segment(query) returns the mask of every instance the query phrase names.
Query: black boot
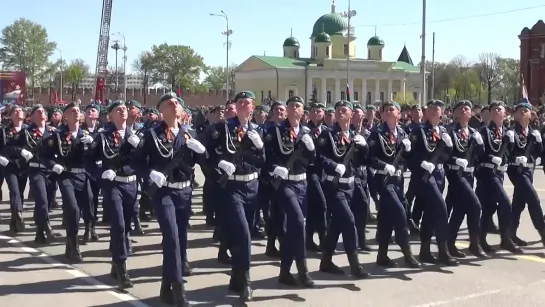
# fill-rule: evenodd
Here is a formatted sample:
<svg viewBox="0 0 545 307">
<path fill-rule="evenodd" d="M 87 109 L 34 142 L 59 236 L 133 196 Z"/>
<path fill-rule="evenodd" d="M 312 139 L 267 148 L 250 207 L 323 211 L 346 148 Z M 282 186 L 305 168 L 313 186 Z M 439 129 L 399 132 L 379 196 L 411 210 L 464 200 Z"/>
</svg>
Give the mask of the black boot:
<svg viewBox="0 0 545 307">
<path fill-rule="evenodd" d="M 12 215 L 10 223 L 10 230 L 13 234 L 17 234 L 23 232 L 25 228 L 24 218 L 23 220 L 22 212 L 17 211 L 17 212 L 12 213 Z"/>
<path fill-rule="evenodd" d="M 54 242 L 56 237 L 60 236 L 59 235 L 59 234 L 53 232 L 53 230 L 49 222 L 46 222 L 44 229 L 45 236 L 47 239 L 49 243 Z"/>
<path fill-rule="evenodd" d="M 189 261 L 186 259 L 183 264 L 183 268 L 182 273 L 183 271 L 183 276 L 186 277 L 191 276 L 193 272 L 191 267 Z"/>
<path fill-rule="evenodd" d="M 315 283 L 314 282 L 308 273 L 308 269 L 306 260 L 301 260 L 303 261 L 296 261 L 296 265 L 298 272 L 298 279 L 300 284 L 305 288 L 311 288 L 313 287 Z"/>
<path fill-rule="evenodd" d="M 515 228 L 514 228 L 511 233 L 511 238 L 514 243 L 518 246 L 528 246 L 528 242 L 519 238 L 516 233 L 517 233 L 517 229 Z"/>
<path fill-rule="evenodd" d="M 487 235 L 487 231 L 482 230 L 479 237 L 481 246 L 484 252 L 488 254 L 495 253 L 496 251 L 496 249 L 489 245 L 486 239 Z"/>
<path fill-rule="evenodd" d="M 538 230 L 538 232 L 540 236 L 542 244 L 545 245 L 545 228 Z"/>
<path fill-rule="evenodd" d="M 116 279 L 118 283 L 118 286 L 120 290 L 128 289 L 133 287 L 133 285 L 132 281 L 131 281 L 126 268 L 126 263 L 127 262 L 123 261 L 115 265 L 116 269 Z"/>
<path fill-rule="evenodd" d="M 49 243 L 45 235 L 45 233 L 42 227 L 37 227 L 34 240 L 35 244 L 41 245 L 45 245 L 49 244 Z"/>
<path fill-rule="evenodd" d="M 471 233 L 469 234 L 470 238 L 470 245 L 468 249 L 469 252 L 473 255 L 479 258 L 487 258 L 488 256 L 485 252 L 481 246 L 480 237 L 478 233 Z"/>
<path fill-rule="evenodd" d="M 367 245 L 366 238 L 365 229 L 362 229 L 358 235 L 358 246 L 359 250 L 364 252 L 368 252 L 372 251 L 371 248 Z"/>
<path fill-rule="evenodd" d="M 136 236 L 144 236 L 145 234 L 145 233 L 142 227 L 139 214 L 135 214 L 133 217 L 134 229 L 132 233 Z"/>
<path fill-rule="evenodd" d="M 452 257 L 459 258 L 464 258 L 466 257 L 465 253 L 464 253 L 457 248 L 455 244 L 456 241 L 455 240 L 451 240 L 448 244 L 448 251 Z"/>
<path fill-rule="evenodd" d="M 95 227 L 93 223 L 87 222 L 85 226 L 85 231 L 83 237 L 83 243 L 86 244 L 90 242 L 94 242 L 98 241 L 98 235 L 96 234 Z"/>
<path fill-rule="evenodd" d="M 278 279 L 279 283 L 287 286 L 292 287 L 298 286 L 298 283 L 294 276 L 291 274 L 289 265 L 281 264 L 280 272 L 279 275 Z"/>
<path fill-rule="evenodd" d="M 307 251 L 315 252 L 319 252 L 320 251 L 320 247 L 314 242 L 313 235 L 314 233 L 310 231 L 307 231 L 306 236 L 306 241 L 305 246 Z"/>
<path fill-rule="evenodd" d="M 320 261 L 319 271 L 326 273 L 335 274 L 339 275 L 344 274 L 344 271 L 339 267 L 333 263 L 332 258 L 333 254 L 329 252 L 323 251 L 322 256 L 321 263 Z"/>
<path fill-rule="evenodd" d="M 419 255 L 418 257 L 420 262 L 423 263 L 434 264 L 437 262 L 437 258 L 431 253 L 431 242 L 429 241 L 422 241 L 421 243 Z"/>
<path fill-rule="evenodd" d="M 72 237 L 67 237 L 66 242 L 65 256 L 71 261 L 76 262 L 78 263 L 83 261 L 83 259 L 81 253 L 79 249 L 79 244 L 76 236 L 70 236 Z"/>
<path fill-rule="evenodd" d="M 163 278 L 161 283 L 160 292 L 160 296 L 159 294 L 160 301 L 168 305 L 174 305 L 174 299 L 172 290 L 171 285 L 171 283 L 167 281 Z"/>
<path fill-rule="evenodd" d="M 390 258 L 389 259 L 388 252 L 388 245 L 386 244 L 379 244 L 378 252 L 376 260 L 377 265 L 382 267 L 393 268 L 397 267 L 397 263 Z"/>
<path fill-rule="evenodd" d="M 504 231 L 501 236 L 500 248 L 511 252 L 512 253 L 517 254 L 521 254 L 523 253 L 522 249 L 518 246 L 513 241 L 511 237 L 511 232 L 507 231 Z"/>
<path fill-rule="evenodd" d="M 249 271 L 245 271 L 247 272 L 241 272 L 240 277 L 240 288 L 241 286 L 240 298 L 243 302 L 247 302 L 252 300 L 253 296 L 253 290 L 251 287 L 251 282 L 250 278 Z"/>
<path fill-rule="evenodd" d="M 187 300 L 183 283 L 177 282 L 171 283 L 173 302 L 174 300 L 174 306 L 179 307 L 190 307 L 189 301 Z"/>
<path fill-rule="evenodd" d="M 351 274 L 354 278 L 359 279 L 367 278 L 370 275 L 364 270 L 359 261 L 358 254 L 354 252 L 355 253 L 351 253 L 347 254 L 347 256 L 350 267 Z"/>
<path fill-rule="evenodd" d="M 268 257 L 275 258 L 280 258 L 281 256 L 280 251 L 276 248 L 275 243 L 275 238 L 270 236 L 267 241 L 266 251 L 265 253 Z"/>
<path fill-rule="evenodd" d="M 448 249 L 446 240 L 442 242 L 438 242 L 438 262 L 447 266 L 457 266 L 459 265 L 458 261 L 451 256 Z"/>
<path fill-rule="evenodd" d="M 229 291 L 236 293 L 238 293 L 242 292 L 241 279 L 240 275 L 241 275 L 240 271 L 238 269 L 232 268 L 230 276 L 229 288 L 228 286 Z"/>
<path fill-rule="evenodd" d="M 421 267 L 421 265 L 414 257 L 411 249 L 409 244 L 407 243 L 401 245 L 401 249 L 404 256 L 404 260 L 407 267 L 412 268 L 417 268 Z"/>
<path fill-rule="evenodd" d="M 220 242 L 220 245 L 218 250 L 217 261 L 223 264 L 225 264 L 227 265 L 231 263 L 231 257 L 228 255 L 226 246 L 224 245 L 227 245 L 222 242 Z"/>
</svg>

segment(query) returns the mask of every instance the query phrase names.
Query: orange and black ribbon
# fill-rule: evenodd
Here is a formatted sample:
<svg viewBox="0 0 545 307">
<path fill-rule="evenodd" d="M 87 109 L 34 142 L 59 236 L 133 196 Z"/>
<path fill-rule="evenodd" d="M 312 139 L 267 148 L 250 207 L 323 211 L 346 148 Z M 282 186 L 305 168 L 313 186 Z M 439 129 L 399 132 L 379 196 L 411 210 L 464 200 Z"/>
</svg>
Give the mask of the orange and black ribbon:
<svg viewBox="0 0 545 307">
<path fill-rule="evenodd" d="M 318 137 L 320 134 L 320 129 L 318 126 L 316 129 L 315 127 L 314 133 L 315 137 Z"/>
<path fill-rule="evenodd" d="M 172 142 L 174 139 L 174 135 L 172 131 L 170 130 L 168 126 L 166 126 L 165 131 L 166 140 L 169 142 Z"/>
<path fill-rule="evenodd" d="M 502 138 L 502 134 L 500 128 L 501 127 L 497 127 L 495 130 L 495 135 L 497 139 L 501 139 Z"/>
<path fill-rule="evenodd" d="M 69 130 L 67 130 L 67 133 L 65 137 L 65 140 L 67 144 L 71 144 L 71 131 Z"/>
<path fill-rule="evenodd" d="M 239 126 L 237 129 L 236 134 L 237 134 L 237 138 L 238 142 L 242 142 L 242 141 L 244 134 L 244 130 L 243 126 Z"/>
<path fill-rule="evenodd" d="M 436 142 L 440 140 L 440 137 L 438 132 L 434 129 L 432 136 L 433 141 Z"/>
<path fill-rule="evenodd" d="M 349 143 L 350 143 L 350 142 L 347 136 L 343 133 L 341 135 L 340 143 L 341 145 L 345 145 Z"/>
<path fill-rule="evenodd" d="M 115 131 L 114 134 L 113 141 L 115 145 L 119 145 L 121 142 L 121 136 L 119 132 L 117 131 Z"/>
<path fill-rule="evenodd" d="M 389 140 L 391 145 L 395 144 L 397 140 L 396 141 L 396 137 L 392 134 L 390 134 Z"/>
<path fill-rule="evenodd" d="M 43 135 L 39 128 L 36 128 L 34 131 L 34 137 L 37 138 L 42 137 Z"/>
<path fill-rule="evenodd" d="M 295 133 L 295 129 L 292 127 L 290 127 L 289 132 L 290 136 L 290 140 L 293 141 L 297 138 L 297 134 Z"/>
<path fill-rule="evenodd" d="M 527 133 L 526 129 L 524 129 L 521 131 L 523 136 L 526 137 L 527 137 Z"/>
<path fill-rule="evenodd" d="M 466 141 L 468 137 L 467 133 L 465 129 L 462 130 L 460 135 L 462 140 L 465 141 Z"/>
</svg>

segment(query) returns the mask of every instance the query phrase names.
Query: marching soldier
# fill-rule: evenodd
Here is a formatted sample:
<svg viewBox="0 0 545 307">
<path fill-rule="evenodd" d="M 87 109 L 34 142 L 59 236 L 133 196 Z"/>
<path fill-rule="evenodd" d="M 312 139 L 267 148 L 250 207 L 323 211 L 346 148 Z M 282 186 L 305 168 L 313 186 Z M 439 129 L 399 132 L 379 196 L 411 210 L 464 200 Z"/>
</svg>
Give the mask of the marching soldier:
<svg viewBox="0 0 545 307">
<path fill-rule="evenodd" d="M 232 253 L 232 269 L 229 289 L 240 294 L 241 299 L 245 301 L 252 299 L 252 291 L 250 284 L 250 274 L 251 242 L 250 231 L 253 224 L 258 188 L 258 170 L 265 162 L 264 146 L 258 126 L 249 122 L 254 108 L 255 95 L 251 92 L 245 91 L 237 94 L 235 98 L 237 116 L 228 120 L 224 123 L 220 123 L 213 126 L 207 147 L 210 155 L 210 164 L 218 171 L 221 197 L 223 201 L 223 208 L 221 213 L 221 229 L 226 232 L 229 249 Z"/>
<path fill-rule="evenodd" d="M 101 175 L 96 173 L 100 170 L 102 161 L 100 160 L 95 161 L 96 166 L 90 165 L 88 169 L 89 180 L 92 196 L 93 194 L 93 203 L 95 222 L 97 221 L 98 217 L 98 211 L 100 188 L 99 182 L 100 178 L 96 178 Z M 100 112 L 100 105 L 90 104 L 85 109 L 85 117 L 84 122 L 82 125 L 82 129 L 86 131 L 89 135 L 93 137 L 97 135 L 100 131 L 99 124 L 98 120 Z M 106 214 L 104 208 L 103 209 L 103 216 L 107 215 Z"/>
<path fill-rule="evenodd" d="M 486 242 L 486 231 L 494 213 L 497 208 L 501 240 L 500 248 L 518 254 L 523 252 L 512 240 L 512 220 L 511 203 L 503 187 L 504 179 L 504 175 L 507 170 L 508 157 L 513 148 L 515 140 L 515 135 L 513 131 L 508 131 L 503 125 L 503 120 L 505 116 L 505 109 L 503 101 L 492 102 L 489 107 L 490 113 L 490 122 L 480 131 L 484 141 L 485 152 L 481 159 L 480 167 L 476 174 L 477 182 L 478 187 L 482 187 L 482 192 L 479 196 L 482 205 L 481 226 L 481 246 L 486 253 L 492 253 L 496 251 Z"/>
<path fill-rule="evenodd" d="M 35 203 L 34 216 L 36 227 L 35 243 L 40 244 L 49 244 L 53 242 L 56 234 L 54 234 L 49 221 L 49 203 L 52 183 L 51 182 L 51 171 L 46 167 L 41 154 L 43 148 L 47 143 L 43 140 L 47 140 L 55 131 L 54 127 L 49 127 L 46 123 L 47 117 L 47 113 L 42 105 L 38 104 L 31 109 L 30 114 L 32 123 L 27 129 L 23 130 L 23 134 L 21 138 L 23 148 L 28 148 L 34 156 L 29 160 L 29 167 L 28 171 L 31 190 Z"/>
<path fill-rule="evenodd" d="M 130 231 L 131 220 L 137 196 L 137 179 L 136 174 L 143 163 L 141 158 L 136 151 L 140 143 L 140 138 L 127 127 L 127 108 L 124 102 L 116 101 L 108 106 L 108 112 L 113 125 L 96 136 L 91 146 L 92 151 L 88 153 L 92 161 L 102 161 L 100 169 L 104 201 L 108 205 L 103 209 L 108 210 L 110 225 L 110 249 L 112 253 L 112 261 L 111 276 L 117 280 L 121 289 L 131 288 L 133 285 L 127 272 L 126 261 L 130 252 L 130 239 L 128 235 Z"/>
<path fill-rule="evenodd" d="M 149 187 L 147 192 L 152 201 L 163 238 L 163 273 L 160 294 L 161 301 L 178 306 L 190 306 L 185 296 L 183 281 L 184 269 L 186 269 L 187 232 L 191 211 L 191 198 L 193 189 L 191 183 L 194 173 L 194 167 L 197 162 L 202 162 L 205 157 L 205 147 L 197 140 L 195 131 L 183 127 L 179 121 L 178 115 L 182 112 L 183 100 L 177 98 L 175 93 L 167 93 L 160 98 L 157 106 L 164 120 L 146 133 L 143 147 L 148 162 L 147 169 L 149 173 Z M 152 193 L 152 189 L 157 191 Z"/>
<path fill-rule="evenodd" d="M 371 131 L 380 124 L 380 120 L 376 118 L 376 114 L 377 110 L 375 106 L 371 105 L 366 107 L 366 116 L 362 123 L 364 136 L 369 136 Z M 379 210 L 378 209 L 380 202 L 378 195 L 377 188 L 374 180 L 375 170 L 371 168 L 367 168 L 367 183 L 369 195 L 373 200 L 375 204 L 375 209 Z M 376 219 L 369 213 L 370 220 Z"/>
<path fill-rule="evenodd" d="M 396 267 L 397 263 L 388 257 L 388 248 L 393 231 L 395 230 L 396 242 L 401 248 L 406 266 L 417 269 L 420 265 L 413 256 L 409 245 L 407 215 L 402 201 L 403 197 L 403 159 L 411 150 L 411 142 L 402 128 L 398 126 L 400 107 L 397 102 L 384 102 L 382 116 L 384 122 L 372 131 L 368 139 L 370 160 L 370 166 L 377 170 L 375 180 L 382 205 L 378 208 L 377 227 L 377 239 L 379 247 L 376 263 L 380 266 L 389 267 Z"/>
<path fill-rule="evenodd" d="M 411 232 L 411 234 L 418 234 L 419 230 L 417 224 L 419 224 L 422 216 L 421 210 L 416 210 L 414 220 L 412 214 L 412 207 L 415 196 L 416 189 L 416 185 L 418 185 L 420 178 L 416 177 L 416 173 L 414 177 L 411 172 L 411 175 L 405 196 L 407 203 L 407 214 L 409 222 L 409 229 Z M 413 105 L 411 108 L 411 119 L 410 124 L 406 125 L 405 128 L 406 133 L 409 135 L 414 131 L 420 129 L 422 125 L 423 121 L 423 112 L 422 108 L 418 105 Z"/>
<path fill-rule="evenodd" d="M 306 246 L 307 250 L 316 252 L 320 251 L 323 246 L 327 227 L 327 205 L 325 196 L 321 184 L 322 171 L 319 166 L 313 161 L 307 168 L 307 216 L 305 228 L 306 228 Z M 306 126 L 312 131 L 311 135 L 315 143 L 322 132 L 328 129 L 323 123 L 325 112 L 324 114 L 325 105 L 320 103 L 316 103 L 311 105 L 309 117 L 310 120 Z M 319 241 L 319 246 L 315 243 L 313 238 L 316 231 Z"/>
<path fill-rule="evenodd" d="M 21 133 L 26 128 L 23 122 L 25 117 L 23 109 L 18 105 L 12 105 L 9 110 L 10 123 L 6 127 L 2 128 L 0 137 L 1 137 L 0 165 L 4 167 L 3 172 L 9 191 L 9 197 L 11 216 L 10 224 L 9 228 L 12 233 L 16 234 L 21 232 L 25 229 L 25 225 L 22 214 L 23 210 L 23 195 L 28 179 L 25 172 L 27 165 L 27 161 L 33 157 L 32 153 L 22 147 L 23 134 Z"/>
<path fill-rule="evenodd" d="M 81 262 L 82 258 L 77 238 L 79 228 L 80 212 L 83 213 L 83 219 L 85 223 L 84 243 L 90 241 L 97 241 L 98 237 L 94 228 L 94 220 L 92 204 L 92 197 L 88 177 L 85 172 L 85 168 L 88 164 L 84 157 L 89 145 L 94 139 L 82 129 L 79 122 L 80 108 L 74 103 L 70 103 L 63 109 L 63 114 L 66 124 L 60 127 L 47 141 L 47 146 L 43 153 L 46 166 L 57 174 L 63 202 L 63 213 L 66 223 L 66 244 L 65 257 L 75 262 Z"/>
<path fill-rule="evenodd" d="M 514 186 L 512 201 L 512 238 L 517 246 L 526 246 L 527 242 L 521 239 L 515 234 L 520 222 L 520 217 L 527 203 L 528 209 L 533 225 L 540 235 L 542 243 L 545 244 L 545 222 L 541 206 L 540 199 L 533 185 L 533 174 L 537 157 L 541 156 L 543 151 L 542 138 L 540 130 L 530 127 L 532 105 L 526 102 L 518 104 L 515 108 L 515 123 L 513 129 L 515 136 L 515 143 L 514 148 L 510 155 L 510 163 L 507 170 L 508 177 Z"/>
<path fill-rule="evenodd" d="M 481 204 L 473 189 L 475 165 L 478 163 L 477 158 L 483 154 L 484 150 L 484 144 L 481 134 L 475 129 L 470 127 L 469 124 L 471 113 L 472 103 L 467 100 L 462 100 L 454 106 L 455 122 L 448 128 L 450 136 L 453 140 L 453 149 L 452 156 L 446 167 L 446 176 L 448 180 L 448 190 L 446 199 L 445 199 L 449 213 L 452 211 L 449 223 L 449 232 L 448 247 L 451 255 L 458 258 L 464 258 L 465 254 L 458 249 L 455 244 L 460 227 L 466 215 L 470 241 L 469 252 L 475 256 L 482 258 L 487 256 L 481 247 L 480 240 L 480 236 L 481 230 L 480 226 Z"/>
<path fill-rule="evenodd" d="M 302 210 L 303 202 L 307 193 L 306 170 L 309 163 L 315 159 L 316 152 L 314 142 L 309 134 L 310 129 L 302 125 L 300 121 L 304 111 L 304 100 L 298 96 L 293 96 L 287 100 L 287 119 L 282 123 L 269 128 L 266 135 L 267 166 L 273 177 L 271 184 L 275 189 L 276 205 L 281 206 L 286 219 L 286 235 L 282 241 L 279 282 L 289 286 L 295 286 L 300 284 L 304 287 L 311 287 L 315 284 L 308 274 L 305 251 L 305 235 L 304 216 Z M 294 259 L 298 270 L 298 282 L 290 272 Z M 275 186 L 275 180 L 281 181 Z"/>
<path fill-rule="evenodd" d="M 453 266 L 458 265 L 457 261 L 451 257 L 447 248 L 448 230 L 448 218 L 446 204 L 441 192 L 445 189 L 445 175 L 443 169 L 443 164 L 451 155 L 453 143 L 445 128 L 439 126 L 444 104 L 441 100 L 430 100 L 427 105 L 426 116 L 427 122 L 421 127 L 412 132 L 411 141 L 413 146 L 409 159 L 410 168 L 420 180 L 417 190 L 415 206 L 420 206 L 423 210 L 423 216 L 420 231 L 421 246 L 419 256 L 421 262 L 434 264 L 438 261 L 443 264 Z M 435 232 L 439 252 L 437 259 L 431 252 L 431 238 Z"/>
<path fill-rule="evenodd" d="M 368 147 L 364 137 L 360 135 L 356 135 L 354 131 L 350 130 L 350 121 L 352 117 L 353 105 L 347 101 L 340 101 L 335 104 L 335 124 L 332 128 L 322 132 L 317 141 L 317 163 L 326 175 L 323 188 L 331 215 L 331 220 L 329 224 L 322 252 L 322 257 L 320 265 L 320 271 L 333 274 L 344 274 L 343 270 L 333 263 L 332 258 L 340 235 L 342 232 L 344 248 L 350 265 L 351 275 L 355 278 L 365 278 L 369 275 L 360 264 L 357 252 L 357 233 L 353 214 L 350 208 L 354 190 L 354 177 L 356 170 L 367 159 Z"/>
</svg>

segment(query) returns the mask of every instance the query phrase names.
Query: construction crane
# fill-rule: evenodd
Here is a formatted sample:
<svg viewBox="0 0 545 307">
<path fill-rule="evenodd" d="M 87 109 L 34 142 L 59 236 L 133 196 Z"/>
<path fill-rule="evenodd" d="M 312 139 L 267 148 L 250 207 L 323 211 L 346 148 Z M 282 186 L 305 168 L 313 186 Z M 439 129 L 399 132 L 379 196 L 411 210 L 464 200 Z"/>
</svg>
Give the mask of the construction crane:
<svg viewBox="0 0 545 307">
<path fill-rule="evenodd" d="M 110 33 L 110 27 L 112 8 L 112 4 L 113 0 L 103 0 L 102 15 L 101 20 L 100 33 L 98 45 L 96 68 L 95 77 L 96 75 L 95 101 L 99 101 L 104 104 L 104 92 L 106 85 L 107 72 L 108 58 L 109 47 Z"/>
</svg>

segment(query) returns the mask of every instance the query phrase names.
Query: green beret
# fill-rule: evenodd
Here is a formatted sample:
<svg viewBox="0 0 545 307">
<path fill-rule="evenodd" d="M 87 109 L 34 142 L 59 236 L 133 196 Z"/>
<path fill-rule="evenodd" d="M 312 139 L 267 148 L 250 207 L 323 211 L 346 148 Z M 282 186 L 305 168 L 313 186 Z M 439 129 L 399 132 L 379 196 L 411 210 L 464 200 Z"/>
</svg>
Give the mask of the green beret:
<svg viewBox="0 0 545 307">
<path fill-rule="evenodd" d="M 63 113 L 66 112 L 72 108 L 77 107 L 76 103 L 72 102 L 73 103 L 69 103 L 64 107 L 63 112 Z"/>
<path fill-rule="evenodd" d="M 336 103 L 334 107 L 336 110 L 339 107 L 346 107 L 350 109 L 351 110 L 353 110 L 353 106 L 351 102 L 345 100 L 341 100 Z"/>
<path fill-rule="evenodd" d="M 184 100 L 180 98 L 177 98 L 178 104 L 183 107 L 186 108 L 186 106 Z"/>
<path fill-rule="evenodd" d="M 232 104 L 236 103 L 235 102 L 234 100 L 230 99 L 227 101 L 226 100 L 225 106 Z"/>
<path fill-rule="evenodd" d="M 443 101 L 435 99 L 434 99 L 427 101 L 427 105 L 428 107 L 432 106 L 437 107 L 441 107 L 441 108 L 445 107 L 445 103 Z"/>
<path fill-rule="evenodd" d="M 326 108 L 325 104 L 321 103 L 313 103 L 310 107 L 310 109 L 319 108 L 324 109 Z"/>
<path fill-rule="evenodd" d="M 177 94 L 173 92 L 170 92 L 165 94 L 160 97 L 158 102 L 157 105 L 157 107 L 158 109 L 161 104 L 161 103 L 167 100 L 174 98 L 178 99 Z"/>
<path fill-rule="evenodd" d="M 399 110 L 401 110 L 401 108 L 400 104 L 392 100 L 393 101 L 388 101 L 383 103 L 382 106 L 382 111 L 384 111 L 387 107 L 392 106 L 398 109 Z"/>
<path fill-rule="evenodd" d="M 90 104 L 86 106 L 85 111 L 92 109 L 94 109 L 98 111 L 99 113 L 101 109 L 100 105 L 94 104 Z"/>
<path fill-rule="evenodd" d="M 377 108 L 373 105 L 368 105 L 366 108 L 367 111 L 377 111 Z"/>
<path fill-rule="evenodd" d="M 420 110 L 418 111 L 422 110 L 421 106 L 418 104 L 414 104 L 416 105 L 412 105 L 411 110 Z"/>
<path fill-rule="evenodd" d="M 522 102 L 518 104 L 515 107 L 515 111 L 516 111 L 521 108 L 525 108 L 529 110 L 532 110 L 532 106 L 533 107 L 530 103 L 524 102 Z"/>
<path fill-rule="evenodd" d="M 358 109 L 363 111 L 365 109 L 359 104 L 355 103 L 353 106 L 354 111 L 355 110 Z"/>
<path fill-rule="evenodd" d="M 29 114 L 31 115 L 37 110 L 41 108 L 45 108 L 44 107 L 42 104 L 37 104 L 33 106 L 30 110 Z"/>
<path fill-rule="evenodd" d="M 468 100 L 462 100 L 460 101 L 455 104 L 453 109 L 456 109 L 460 107 L 466 106 L 470 108 L 474 107 L 473 106 L 472 103 Z"/>
<path fill-rule="evenodd" d="M 255 112 L 261 112 L 268 113 L 270 112 L 270 108 L 268 106 L 264 105 L 260 105 L 255 108 Z"/>
<path fill-rule="evenodd" d="M 120 100 L 119 100 L 112 102 L 107 108 L 107 112 L 110 113 L 116 108 L 120 106 L 124 106 L 126 105 L 124 101 Z"/>
<path fill-rule="evenodd" d="M 15 110 L 19 108 L 19 109 L 24 110 L 22 106 L 17 104 L 11 104 L 9 108 L 8 116 L 9 115 L 11 115 Z"/>
<path fill-rule="evenodd" d="M 141 109 L 142 109 L 142 107 L 141 103 L 135 100 L 130 100 L 126 102 L 126 105 L 129 107 L 135 107 Z"/>
<path fill-rule="evenodd" d="M 505 103 L 502 101 L 493 101 L 489 106 L 489 110 L 493 110 L 491 109 L 498 107 L 504 107 L 505 109 Z"/>
<path fill-rule="evenodd" d="M 335 109 L 331 107 L 328 107 L 325 111 L 328 113 L 335 113 Z"/>
<path fill-rule="evenodd" d="M 255 99 L 255 94 L 253 92 L 249 91 L 244 91 L 237 93 L 234 99 L 235 103 L 238 99 L 247 99 L 247 98 L 251 99 Z"/>
<path fill-rule="evenodd" d="M 275 100 L 271 105 L 271 109 L 272 109 L 277 106 L 286 106 L 286 105 L 283 101 L 277 100 Z"/>
<path fill-rule="evenodd" d="M 286 102 L 286 106 L 287 105 L 294 103 L 299 103 L 303 105 L 305 104 L 304 99 L 299 96 L 294 96 L 290 97 Z"/>
<path fill-rule="evenodd" d="M 144 112 L 144 114 L 148 114 L 149 113 L 158 115 L 160 114 L 158 110 L 156 108 L 152 107 L 153 108 L 147 108 Z"/>
<path fill-rule="evenodd" d="M 59 108 L 58 107 L 54 107 L 51 111 L 52 114 L 57 113 L 62 113 L 62 110 Z"/>
</svg>

